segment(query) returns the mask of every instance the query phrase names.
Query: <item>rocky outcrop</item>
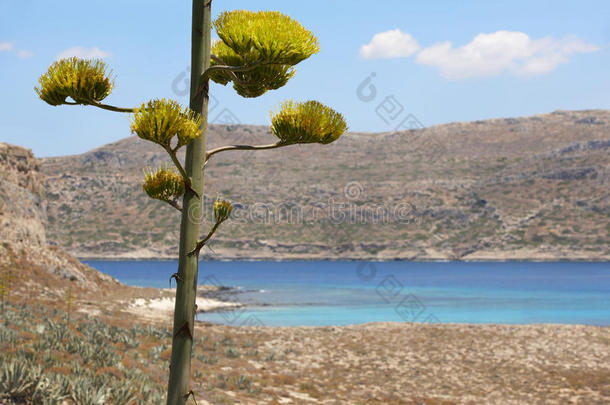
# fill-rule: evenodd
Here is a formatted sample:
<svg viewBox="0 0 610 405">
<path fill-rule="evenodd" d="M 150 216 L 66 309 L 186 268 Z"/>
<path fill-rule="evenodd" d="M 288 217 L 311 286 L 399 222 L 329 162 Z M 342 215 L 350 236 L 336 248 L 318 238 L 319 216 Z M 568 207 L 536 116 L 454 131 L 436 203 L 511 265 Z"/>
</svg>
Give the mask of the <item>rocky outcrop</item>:
<svg viewBox="0 0 610 405">
<path fill-rule="evenodd" d="M 38 162 L 30 150 L 0 142 L 0 240 L 7 243 L 23 244 L 40 247 L 46 245 L 45 229 L 46 215 L 46 205 L 44 197 L 44 182 Z"/>
<path fill-rule="evenodd" d="M 113 279 L 84 265 L 57 246 L 48 246 L 45 234 L 45 227 L 47 220 L 47 206 L 44 189 L 44 176 L 40 171 L 39 162 L 29 149 L 0 142 L 0 270 L 10 272 L 22 286 L 35 291 L 46 291 L 51 294 L 49 287 L 54 286 L 56 293 L 74 284 L 74 288 L 90 291 L 100 289 L 103 284 L 116 283 Z"/>
</svg>

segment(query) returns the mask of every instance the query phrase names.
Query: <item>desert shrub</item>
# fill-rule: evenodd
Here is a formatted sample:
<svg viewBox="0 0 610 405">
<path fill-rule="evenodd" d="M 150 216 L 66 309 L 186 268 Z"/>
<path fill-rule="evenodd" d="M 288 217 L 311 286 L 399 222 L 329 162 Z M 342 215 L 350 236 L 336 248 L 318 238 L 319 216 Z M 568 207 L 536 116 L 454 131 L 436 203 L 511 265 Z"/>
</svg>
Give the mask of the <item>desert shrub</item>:
<svg viewBox="0 0 610 405">
<path fill-rule="evenodd" d="M 241 355 L 240 351 L 236 348 L 232 347 L 227 347 L 225 350 L 225 354 L 227 358 L 239 358 Z"/>
<path fill-rule="evenodd" d="M 164 388 L 155 380 L 155 376 L 143 372 L 137 359 L 140 355 L 137 351 L 141 340 L 161 340 L 169 338 L 167 331 L 160 328 L 142 328 L 137 326 L 127 329 L 106 324 L 98 319 L 83 317 L 68 324 L 66 314 L 58 309 L 50 310 L 40 306 L 14 305 L 9 304 L 4 314 L 3 325 L 0 331 L 0 404 L 4 398 L 16 403 L 44 405 L 57 404 L 69 399 L 80 405 L 125 405 L 129 404 L 150 405 L 164 402 Z M 148 366 L 149 373 L 155 373 L 155 358 L 148 357 L 141 360 Z M 168 347 L 161 342 L 155 348 L 154 353 L 160 353 Z M 124 365 L 124 359 L 129 359 L 129 368 Z"/>
<path fill-rule="evenodd" d="M 103 385 L 96 387 L 87 379 L 82 378 L 76 381 L 73 386 L 72 389 L 71 397 L 76 403 L 84 405 L 104 405 L 109 396 L 109 388 Z"/>
<path fill-rule="evenodd" d="M 32 404 L 55 404 L 67 398 L 68 390 L 64 380 L 59 377 L 54 376 L 50 377 L 43 375 L 41 368 L 33 364 L 24 358 L 16 358 L 10 361 L 3 361 L 3 365 L 0 371 L 0 393 L 11 400 L 17 402 Z"/>
</svg>

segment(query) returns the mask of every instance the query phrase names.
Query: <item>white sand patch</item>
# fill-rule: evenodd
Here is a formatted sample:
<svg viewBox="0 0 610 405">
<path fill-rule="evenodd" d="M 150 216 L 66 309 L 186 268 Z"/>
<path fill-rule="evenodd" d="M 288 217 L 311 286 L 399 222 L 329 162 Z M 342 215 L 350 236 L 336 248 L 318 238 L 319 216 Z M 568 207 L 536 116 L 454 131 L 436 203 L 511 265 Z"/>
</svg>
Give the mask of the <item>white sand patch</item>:
<svg viewBox="0 0 610 405">
<path fill-rule="evenodd" d="M 142 311 L 161 312 L 171 312 L 174 310 L 175 302 L 175 298 L 171 297 L 165 297 L 161 298 L 149 299 L 138 298 L 131 301 L 128 308 L 133 311 L 134 310 L 138 312 Z M 226 302 L 215 299 L 200 297 L 196 297 L 197 312 L 206 312 L 224 309 L 229 309 L 241 307 L 241 304 L 232 302 Z"/>
</svg>

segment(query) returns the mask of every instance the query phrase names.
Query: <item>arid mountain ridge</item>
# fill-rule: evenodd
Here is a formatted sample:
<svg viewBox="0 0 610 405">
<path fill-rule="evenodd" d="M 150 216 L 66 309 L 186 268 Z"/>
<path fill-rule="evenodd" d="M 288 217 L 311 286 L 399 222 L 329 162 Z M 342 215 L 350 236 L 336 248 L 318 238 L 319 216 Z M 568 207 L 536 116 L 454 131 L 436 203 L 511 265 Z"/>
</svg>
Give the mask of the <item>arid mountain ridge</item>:
<svg viewBox="0 0 610 405">
<path fill-rule="evenodd" d="M 331 145 L 298 145 L 276 150 L 249 152 L 237 151 L 218 154 L 211 159 L 206 170 L 205 213 L 202 234 L 210 227 L 211 202 L 219 194 L 236 202 L 233 219 L 221 228 L 203 257 L 219 259 L 295 259 L 524 260 L 608 260 L 610 256 L 610 210 L 608 194 L 610 135 L 610 110 L 560 111 L 535 116 L 448 124 L 423 129 L 390 133 L 348 133 Z M 76 256 L 86 258 L 170 258 L 176 255 L 179 213 L 160 202 L 147 199 L 141 188 L 144 168 L 169 162 L 161 148 L 132 136 L 79 155 L 41 159 L 48 205 L 47 238 Z M 269 143 L 274 138 L 265 126 L 210 126 L 208 146 Z"/>
</svg>

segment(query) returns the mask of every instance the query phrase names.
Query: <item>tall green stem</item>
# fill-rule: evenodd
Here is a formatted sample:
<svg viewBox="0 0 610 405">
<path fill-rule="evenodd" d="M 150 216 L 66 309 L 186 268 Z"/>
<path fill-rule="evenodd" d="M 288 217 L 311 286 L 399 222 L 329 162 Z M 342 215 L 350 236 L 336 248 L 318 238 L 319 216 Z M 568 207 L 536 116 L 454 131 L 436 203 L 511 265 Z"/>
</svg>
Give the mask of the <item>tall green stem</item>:
<svg viewBox="0 0 610 405">
<path fill-rule="evenodd" d="M 186 149 L 185 168 L 187 176 L 191 179 L 191 187 L 184 195 L 180 235 L 178 275 L 174 316 L 172 350 L 167 405 L 182 405 L 186 403 L 190 389 L 191 360 L 194 329 L 195 306 L 198 270 L 198 257 L 188 255 L 196 246 L 199 238 L 204 180 L 203 171 L 206 155 L 206 143 L 208 100 L 208 84 L 202 82 L 202 73 L 210 66 L 211 40 L 211 1 L 193 0 L 192 19 L 190 109 L 202 115 L 202 136 L 189 144 Z M 200 92 L 202 85 L 205 90 Z"/>
</svg>

